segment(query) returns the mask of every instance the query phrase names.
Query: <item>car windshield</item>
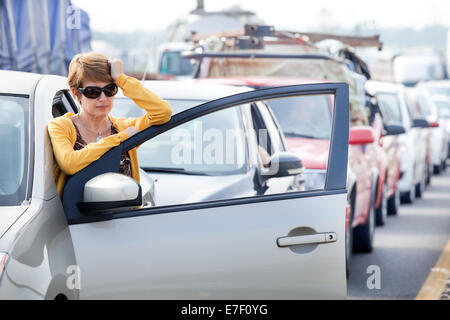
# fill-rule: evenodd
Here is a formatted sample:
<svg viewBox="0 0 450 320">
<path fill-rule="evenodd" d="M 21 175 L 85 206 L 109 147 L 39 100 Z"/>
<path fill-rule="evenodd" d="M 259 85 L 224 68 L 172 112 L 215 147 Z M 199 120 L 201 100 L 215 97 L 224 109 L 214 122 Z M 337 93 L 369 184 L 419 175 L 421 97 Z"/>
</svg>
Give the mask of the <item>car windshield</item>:
<svg viewBox="0 0 450 320">
<path fill-rule="evenodd" d="M 380 93 L 376 95 L 381 107 L 383 114 L 386 118 L 388 122 L 397 122 L 401 123 L 402 122 L 402 118 L 400 106 L 398 97 L 396 94 L 384 93 Z"/>
<path fill-rule="evenodd" d="M 141 145 L 138 150 L 138 158 L 140 167 L 147 171 L 201 175 L 230 175 L 244 172 L 246 161 L 245 141 L 239 108 L 231 108 L 210 114 L 188 122 L 173 129 L 167 131 Z M 115 117 L 138 117 L 145 114 L 144 110 L 138 107 L 132 100 L 117 98 L 111 115 Z M 172 107 L 174 115 L 195 106 L 207 102 L 198 100 L 166 99 Z"/>
<path fill-rule="evenodd" d="M 286 137 L 300 137 L 318 139 L 330 139 L 331 135 L 331 104 L 330 97 L 326 95 L 311 95 L 313 96 L 293 97 L 289 98 L 268 100 L 267 102 L 273 111 Z"/>
<path fill-rule="evenodd" d="M 25 199 L 26 195 L 27 182 L 28 142 L 28 98 L 11 96 L 4 95 L 0 94 L 0 143 L 1 147 L 0 156 L 0 162 L 2 166 L 2 170 L 0 170 L 0 206 L 10 206 L 21 205 Z"/>
<path fill-rule="evenodd" d="M 450 99 L 449 101 L 435 100 L 436 106 L 438 107 L 439 113 L 439 117 L 448 118 L 450 118 Z"/>
<path fill-rule="evenodd" d="M 194 72 L 194 67 L 191 63 L 189 59 L 184 59 L 181 54 L 181 51 L 168 51 L 163 53 L 161 58 L 160 69 L 160 74 L 166 74 L 180 76 L 192 76 Z"/>
</svg>

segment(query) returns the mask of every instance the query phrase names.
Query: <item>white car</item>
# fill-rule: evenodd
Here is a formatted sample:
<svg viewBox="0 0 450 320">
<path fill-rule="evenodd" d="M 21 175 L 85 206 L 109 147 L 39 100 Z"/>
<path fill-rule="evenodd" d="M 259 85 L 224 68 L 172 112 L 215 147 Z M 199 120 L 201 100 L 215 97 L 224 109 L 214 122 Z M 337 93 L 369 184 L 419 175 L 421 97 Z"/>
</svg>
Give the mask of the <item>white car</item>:
<svg viewBox="0 0 450 320">
<path fill-rule="evenodd" d="M 329 299 L 346 298 L 345 243 L 346 174 L 348 149 L 348 86 L 344 84 L 323 84 L 291 86 L 240 93 L 194 107 L 174 115 L 168 123 L 146 129 L 113 148 L 98 160 L 68 179 L 60 200 L 54 184 L 52 147 L 47 132 L 47 124 L 53 117 L 68 111 L 76 112 L 76 105 L 69 94 L 66 78 L 56 76 L 0 71 L 0 126 L 1 162 L 7 170 L 0 171 L 0 299 L 304 299 L 314 298 Z M 295 192 L 165 206 L 143 205 L 143 187 L 131 178 L 118 174 L 120 155 L 173 128 L 206 115 L 259 101 L 312 94 L 334 94 L 336 103 L 326 183 L 323 190 Z M 280 167 L 289 170 L 287 163 L 279 162 Z M 185 185 L 186 192 L 196 191 Z M 194 87 L 185 86 L 186 93 Z"/>
<path fill-rule="evenodd" d="M 430 159 L 435 174 L 440 174 L 443 169 L 448 155 L 448 145 L 449 139 L 446 133 L 445 122 L 441 120 L 439 113 L 438 107 L 433 96 L 440 95 L 450 98 L 450 81 L 446 80 L 447 81 L 432 81 L 419 83 L 416 88 L 417 90 L 418 102 L 431 125 L 431 141 L 432 141 L 430 153 Z"/>
<path fill-rule="evenodd" d="M 400 84 L 370 80 L 366 84 L 366 89 L 369 94 L 376 96 L 383 113 L 387 114 L 392 124 L 396 123 L 404 127 L 405 133 L 398 136 L 398 141 L 401 151 L 400 178 L 398 182 L 398 187 L 400 191 L 402 200 L 407 203 L 411 203 L 415 201 L 416 196 L 421 196 L 425 187 L 427 174 L 426 155 L 427 144 L 426 143 L 426 136 L 422 129 L 428 127 L 427 121 L 420 119 L 415 119 L 409 110 L 405 96 L 405 87 Z"/>
<path fill-rule="evenodd" d="M 441 95 L 433 95 L 432 98 L 438 109 L 439 115 L 439 125 L 445 129 L 445 133 L 447 137 L 447 158 L 450 158 L 450 94 L 449 96 Z"/>
</svg>

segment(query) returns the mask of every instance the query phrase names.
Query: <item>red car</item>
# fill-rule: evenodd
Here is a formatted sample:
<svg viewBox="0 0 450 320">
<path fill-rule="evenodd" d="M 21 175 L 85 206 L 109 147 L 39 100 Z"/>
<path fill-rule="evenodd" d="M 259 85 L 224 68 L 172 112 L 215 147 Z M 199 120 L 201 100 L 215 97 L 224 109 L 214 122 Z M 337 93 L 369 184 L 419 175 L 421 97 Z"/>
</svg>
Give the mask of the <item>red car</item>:
<svg viewBox="0 0 450 320">
<path fill-rule="evenodd" d="M 348 199 L 346 232 L 347 238 L 347 264 L 349 266 L 352 248 L 359 251 L 368 252 L 372 251 L 373 238 L 376 222 L 374 206 L 378 180 L 382 187 L 384 183 L 384 175 L 379 176 L 377 159 L 381 148 L 376 141 L 376 130 L 368 126 L 354 126 L 350 128 L 349 150 Z M 290 108 L 294 110 L 315 110 L 309 114 L 296 114 L 287 112 L 286 106 L 278 106 L 276 101 L 267 101 L 281 126 L 290 150 L 299 155 L 306 169 L 306 188 L 311 190 L 323 188 L 328 160 L 330 129 L 325 124 L 329 122 L 323 120 L 327 117 L 331 120 L 334 101 L 330 98 L 314 96 L 303 98 L 302 103 L 310 104 L 311 108 Z M 260 88 L 322 82 L 326 81 L 301 78 L 285 77 L 248 77 L 205 78 L 195 80 L 200 82 L 215 83 Z M 347 228 L 349 224 L 353 228 Z"/>
</svg>

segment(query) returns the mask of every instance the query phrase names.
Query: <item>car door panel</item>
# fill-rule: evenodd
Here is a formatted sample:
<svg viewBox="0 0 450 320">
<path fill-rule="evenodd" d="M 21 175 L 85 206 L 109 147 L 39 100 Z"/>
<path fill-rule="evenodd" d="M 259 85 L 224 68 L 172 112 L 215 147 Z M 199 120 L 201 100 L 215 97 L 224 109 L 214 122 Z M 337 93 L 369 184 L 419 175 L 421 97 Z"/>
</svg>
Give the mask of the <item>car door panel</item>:
<svg viewBox="0 0 450 320">
<path fill-rule="evenodd" d="M 74 245 L 77 264 L 81 271 L 81 284 L 80 297 L 85 299 L 106 298 L 202 299 L 253 299 L 345 298 L 346 294 L 345 261 L 345 220 L 348 137 L 348 86 L 344 84 L 317 84 L 275 88 L 249 92 L 228 97 L 204 104 L 174 115 L 166 125 L 152 127 L 129 139 L 69 179 L 63 193 L 63 201 Z M 76 204 L 81 201 L 84 184 L 92 178 L 106 172 L 118 172 L 120 154 L 159 134 L 198 117 L 227 108 L 259 100 L 306 94 L 336 94 L 336 106 L 333 118 L 334 126 L 331 142 L 327 176 L 324 191 L 297 192 L 184 204 L 102 214 L 90 215 L 79 212 Z M 277 238 L 320 234 L 335 233 L 336 239 L 327 243 L 278 247 Z"/>
<path fill-rule="evenodd" d="M 76 251 L 76 260 L 81 269 L 81 299 L 145 298 L 152 299 L 264 299 L 345 298 L 345 261 L 342 254 L 344 250 L 344 211 L 340 215 L 329 208 L 345 207 L 346 193 L 321 196 L 319 201 L 314 197 L 252 203 L 151 215 L 71 226 L 71 232 L 75 248 L 84 248 Z M 292 231 L 303 227 L 312 233 L 333 232 L 338 234 L 338 242 L 313 245 L 304 253 L 294 253 L 295 247 L 279 248 L 276 239 L 288 236 Z"/>
</svg>

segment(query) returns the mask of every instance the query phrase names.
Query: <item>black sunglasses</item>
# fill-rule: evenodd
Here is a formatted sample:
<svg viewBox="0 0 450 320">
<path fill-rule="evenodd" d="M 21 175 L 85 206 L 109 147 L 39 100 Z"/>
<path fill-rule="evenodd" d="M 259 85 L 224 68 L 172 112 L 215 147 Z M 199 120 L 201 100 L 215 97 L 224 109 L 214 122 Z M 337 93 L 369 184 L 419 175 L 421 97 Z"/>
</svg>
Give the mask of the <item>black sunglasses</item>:
<svg viewBox="0 0 450 320">
<path fill-rule="evenodd" d="M 78 88 L 79 92 L 83 94 L 86 97 L 91 99 L 95 99 L 99 97 L 103 91 L 107 97 L 111 97 L 117 94 L 118 90 L 116 83 L 112 83 L 102 88 L 94 86 L 89 86 L 85 88 Z"/>
</svg>

